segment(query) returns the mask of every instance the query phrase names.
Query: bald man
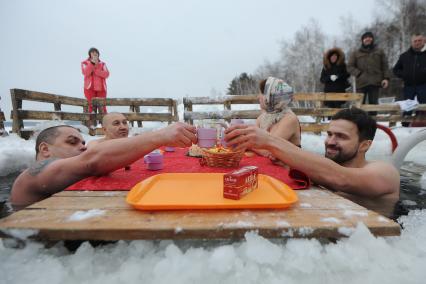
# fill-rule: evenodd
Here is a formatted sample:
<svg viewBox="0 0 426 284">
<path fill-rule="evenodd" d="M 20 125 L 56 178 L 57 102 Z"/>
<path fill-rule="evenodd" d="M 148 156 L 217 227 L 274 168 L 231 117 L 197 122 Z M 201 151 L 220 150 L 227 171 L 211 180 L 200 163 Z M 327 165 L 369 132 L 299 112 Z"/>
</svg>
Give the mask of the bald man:
<svg viewBox="0 0 426 284">
<path fill-rule="evenodd" d="M 124 138 L 128 137 L 129 131 L 128 121 L 126 117 L 122 114 L 117 112 L 112 112 L 105 115 L 102 120 L 102 128 L 104 132 L 104 137 L 99 139 L 90 141 L 86 147 L 91 147 L 97 144 L 111 139 Z"/>
</svg>

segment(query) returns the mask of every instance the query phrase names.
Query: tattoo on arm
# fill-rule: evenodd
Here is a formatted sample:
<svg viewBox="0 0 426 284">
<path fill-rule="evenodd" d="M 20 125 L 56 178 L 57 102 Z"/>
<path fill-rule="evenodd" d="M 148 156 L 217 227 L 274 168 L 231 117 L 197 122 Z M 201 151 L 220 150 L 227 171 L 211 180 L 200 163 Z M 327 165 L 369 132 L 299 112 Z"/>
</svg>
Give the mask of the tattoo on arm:
<svg viewBox="0 0 426 284">
<path fill-rule="evenodd" d="M 44 160 L 36 163 L 32 165 L 31 166 L 28 170 L 30 175 L 33 176 L 35 176 L 39 174 L 47 165 L 56 160 L 57 160 L 56 158 L 52 158 L 50 159 Z"/>
</svg>

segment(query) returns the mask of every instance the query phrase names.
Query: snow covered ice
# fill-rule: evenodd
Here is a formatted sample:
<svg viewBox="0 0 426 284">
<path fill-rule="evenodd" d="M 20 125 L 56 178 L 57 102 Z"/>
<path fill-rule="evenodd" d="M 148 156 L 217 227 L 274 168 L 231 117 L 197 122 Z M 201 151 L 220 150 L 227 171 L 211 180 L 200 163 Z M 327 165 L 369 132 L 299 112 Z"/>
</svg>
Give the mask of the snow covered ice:
<svg viewBox="0 0 426 284">
<path fill-rule="evenodd" d="M 224 245 L 218 244 L 197 246 L 188 241 L 175 242 L 167 241 L 122 241 L 104 246 L 93 247 L 87 242 L 82 244 L 75 253 L 69 253 L 60 243 L 48 249 L 37 243 L 29 243 L 23 249 L 11 249 L 0 245 L 0 275 L 3 283 L 98 283 L 327 283 L 422 283 L 426 276 L 424 266 L 426 262 L 426 243 L 424 239 L 426 232 L 426 210 L 410 212 L 408 216 L 400 217 L 405 229 L 399 237 L 375 238 L 363 224 L 359 224 L 349 237 L 333 243 L 322 243 L 317 240 L 300 239 L 278 240 L 268 240 L 254 233 L 247 233 L 244 241 Z"/>
</svg>

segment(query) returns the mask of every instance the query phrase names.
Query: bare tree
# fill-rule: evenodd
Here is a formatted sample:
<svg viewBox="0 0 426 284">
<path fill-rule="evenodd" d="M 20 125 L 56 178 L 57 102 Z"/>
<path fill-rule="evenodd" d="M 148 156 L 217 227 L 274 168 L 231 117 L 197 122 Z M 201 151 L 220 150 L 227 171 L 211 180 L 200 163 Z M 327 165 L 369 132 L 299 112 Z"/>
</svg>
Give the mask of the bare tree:
<svg viewBox="0 0 426 284">
<path fill-rule="evenodd" d="M 256 75 L 259 77 L 276 76 L 284 79 L 293 87 L 295 91 L 302 92 L 314 92 L 319 90 L 320 84 L 319 79 L 322 66 L 322 57 L 324 50 L 326 36 L 322 31 L 319 24 L 316 20 L 312 19 L 295 34 L 293 42 L 282 40 L 280 51 L 280 61 L 273 63 L 267 62 L 257 70 Z"/>
</svg>

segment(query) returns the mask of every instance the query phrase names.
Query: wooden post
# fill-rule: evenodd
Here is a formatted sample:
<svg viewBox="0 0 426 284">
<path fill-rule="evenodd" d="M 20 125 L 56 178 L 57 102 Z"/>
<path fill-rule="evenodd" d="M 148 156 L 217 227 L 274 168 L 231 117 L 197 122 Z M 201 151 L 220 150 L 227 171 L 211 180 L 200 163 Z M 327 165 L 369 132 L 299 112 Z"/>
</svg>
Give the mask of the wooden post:
<svg viewBox="0 0 426 284">
<path fill-rule="evenodd" d="M 184 107 L 185 111 L 192 112 L 193 108 L 192 106 L 192 102 L 190 98 L 185 98 L 183 99 Z M 193 119 L 186 119 L 185 117 L 185 122 L 190 124 L 193 125 Z"/>
<path fill-rule="evenodd" d="M 130 112 L 134 113 L 135 111 L 135 107 L 133 104 L 131 106 L 130 104 L 129 111 Z M 129 120 L 129 127 L 131 124 L 132 128 L 134 126 L 134 122 L 133 120 Z"/>
<path fill-rule="evenodd" d="M 60 102 L 56 102 L 55 104 L 54 102 L 54 110 L 57 111 L 61 111 L 61 103 Z"/>
<path fill-rule="evenodd" d="M 177 107 L 177 101 L 175 100 L 173 100 L 173 105 L 172 110 L 173 108 L 173 113 L 174 121 L 179 121 L 179 117 Z"/>
<path fill-rule="evenodd" d="M 231 102 L 229 101 L 225 101 L 224 104 L 224 109 L 227 110 L 231 110 Z M 227 122 L 230 123 L 231 119 L 226 119 Z"/>
<path fill-rule="evenodd" d="M 176 100 L 172 99 L 170 99 L 168 107 L 168 109 L 170 116 L 170 120 L 168 122 L 169 125 L 175 121 L 178 121 L 177 107 Z"/>
<path fill-rule="evenodd" d="M 140 113 L 140 106 L 134 106 L 134 112 L 139 113 Z M 140 128 L 143 127 L 142 121 L 137 121 L 138 128 L 139 126 Z M 133 126 L 133 123 L 132 124 Z"/>
<path fill-rule="evenodd" d="M 3 112 L 1 110 L 0 113 L 0 136 L 2 135 L 5 130 L 4 128 L 4 124 L 3 122 L 5 121 L 5 117 Z"/>
<path fill-rule="evenodd" d="M 19 115 L 18 110 L 22 110 L 22 99 L 17 99 L 17 95 L 19 91 L 15 89 L 11 89 L 10 92 L 11 94 L 12 108 L 13 106 L 12 115 L 13 122 L 12 127 L 12 132 L 17 134 L 20 135 L 20 131 L 23 127 L 23 120 L 19 118 Z"/>
<path fill-rule="evenodd" d="M 90 114 L 89 115 L 89 120 L 86 120 L 81 123 L 86 126 L 90 131 Z M 88 110 L 88 104 L 87 102 L 84 106 L 83 104 L 83 113 L 87 113 L 87 114 L 89 113 Z"/>
</svg>

